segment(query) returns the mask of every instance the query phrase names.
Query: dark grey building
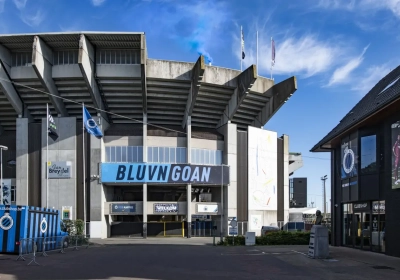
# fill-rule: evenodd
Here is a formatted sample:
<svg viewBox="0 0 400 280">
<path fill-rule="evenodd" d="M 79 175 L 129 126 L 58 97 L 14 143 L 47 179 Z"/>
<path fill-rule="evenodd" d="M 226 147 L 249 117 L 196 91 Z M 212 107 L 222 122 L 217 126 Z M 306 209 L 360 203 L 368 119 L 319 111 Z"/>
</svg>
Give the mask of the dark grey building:
<svg viewBox="0 0 400 280">
<path fill-rule="evenodd" d="M 290 178 L 289 185 L 290 194 L 289 197 L 289 204 L 290 208 L 298 208 L 307 207 L 307 178 L 303 177 L 305 178 Z"/>
<path fill-rule="evenodd" d="M 374 86 L 350 111 L 340 122 L 340 123 L 310 150 L 314 152 L 331 152 L 331 192 L 332 201 L 331 205 L 332 221 L 332 245 L 349 247 L 380 252 L 390 255 L 400 257 L 400 243 L 398 239 L 400 232 L 400 182 L 399 177 L 400 151 L 400 65 Z"/>
</svg>

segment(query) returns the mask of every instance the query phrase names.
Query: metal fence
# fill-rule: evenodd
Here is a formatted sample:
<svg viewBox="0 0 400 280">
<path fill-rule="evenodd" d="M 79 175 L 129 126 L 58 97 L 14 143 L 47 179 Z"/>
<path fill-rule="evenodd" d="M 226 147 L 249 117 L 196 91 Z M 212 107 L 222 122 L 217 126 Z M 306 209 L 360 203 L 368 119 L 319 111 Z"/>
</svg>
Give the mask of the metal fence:
<svg viewBox="0 0 400 280">
<path fill-rule="evenodd" d="M 37 256 L 42 256 L 46 257 L 49 255 L 45 252 L 54 251 L 59 251 L 59 253 L 65 253 L 66 249 L 78 250 L 78 247 L 84 247 L 88 248 L 90 243 L 89 241 L 90 237 L 89 235 L 78 235 L 74 236 L 55 236 L 51 237 L 29 238 L 20 239 L 20 240 L 17 244 L 19 247 L 19 253 L 16 261 L 20 260 L 24 261 L 28 259 L 32 260 L 26 265 L 33 263 L 40 266 L 36 259 Z"/>
</svg>

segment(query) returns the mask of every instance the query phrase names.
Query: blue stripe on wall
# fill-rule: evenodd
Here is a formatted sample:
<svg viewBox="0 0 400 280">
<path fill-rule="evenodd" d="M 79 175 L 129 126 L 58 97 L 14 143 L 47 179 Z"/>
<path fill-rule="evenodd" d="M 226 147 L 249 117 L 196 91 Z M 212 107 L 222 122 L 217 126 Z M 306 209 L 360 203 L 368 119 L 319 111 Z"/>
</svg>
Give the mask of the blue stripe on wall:
<svg viewBox="0 0 400 280">
<path fill-rule="evenodd" d="M 17 211 L 10 211 L 10 213 L 9 213 L 13 220 L 13 225 L 8 231 L 7 250 L 7 252 L 12 252 L 14 251 L 15 243 L 15 236 L 16 226 L 18 225 L 17 220 Z"/>
</svg>

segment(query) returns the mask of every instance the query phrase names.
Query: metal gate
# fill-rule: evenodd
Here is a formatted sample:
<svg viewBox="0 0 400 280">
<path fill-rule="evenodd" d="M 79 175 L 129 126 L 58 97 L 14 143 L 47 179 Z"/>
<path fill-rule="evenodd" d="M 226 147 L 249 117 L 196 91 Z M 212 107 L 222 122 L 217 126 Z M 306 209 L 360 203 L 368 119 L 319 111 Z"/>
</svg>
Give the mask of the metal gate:
<svg viewBox="0 0 400 280">
<path fill-rule="evenodd" d="M 210 237 L 212 236 L 213 228 L 213 221 L 193 221 L 191 227 L 192 233 L 192 237 Z"/>
</svg>

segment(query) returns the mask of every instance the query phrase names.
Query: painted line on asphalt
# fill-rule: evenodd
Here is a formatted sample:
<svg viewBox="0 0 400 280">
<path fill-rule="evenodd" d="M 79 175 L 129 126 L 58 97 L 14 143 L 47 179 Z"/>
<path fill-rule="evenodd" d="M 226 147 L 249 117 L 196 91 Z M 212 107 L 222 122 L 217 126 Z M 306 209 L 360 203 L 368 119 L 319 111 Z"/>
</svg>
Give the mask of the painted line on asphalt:
<svg viewBox="0 0 400 280">
<path fill-rule="evenodd" d="M 293 250 L 291 251 L 293 252 L 304 255 L 305 256 L 309 256 L 305 253 L 300 252 Z"/>
</svg>

